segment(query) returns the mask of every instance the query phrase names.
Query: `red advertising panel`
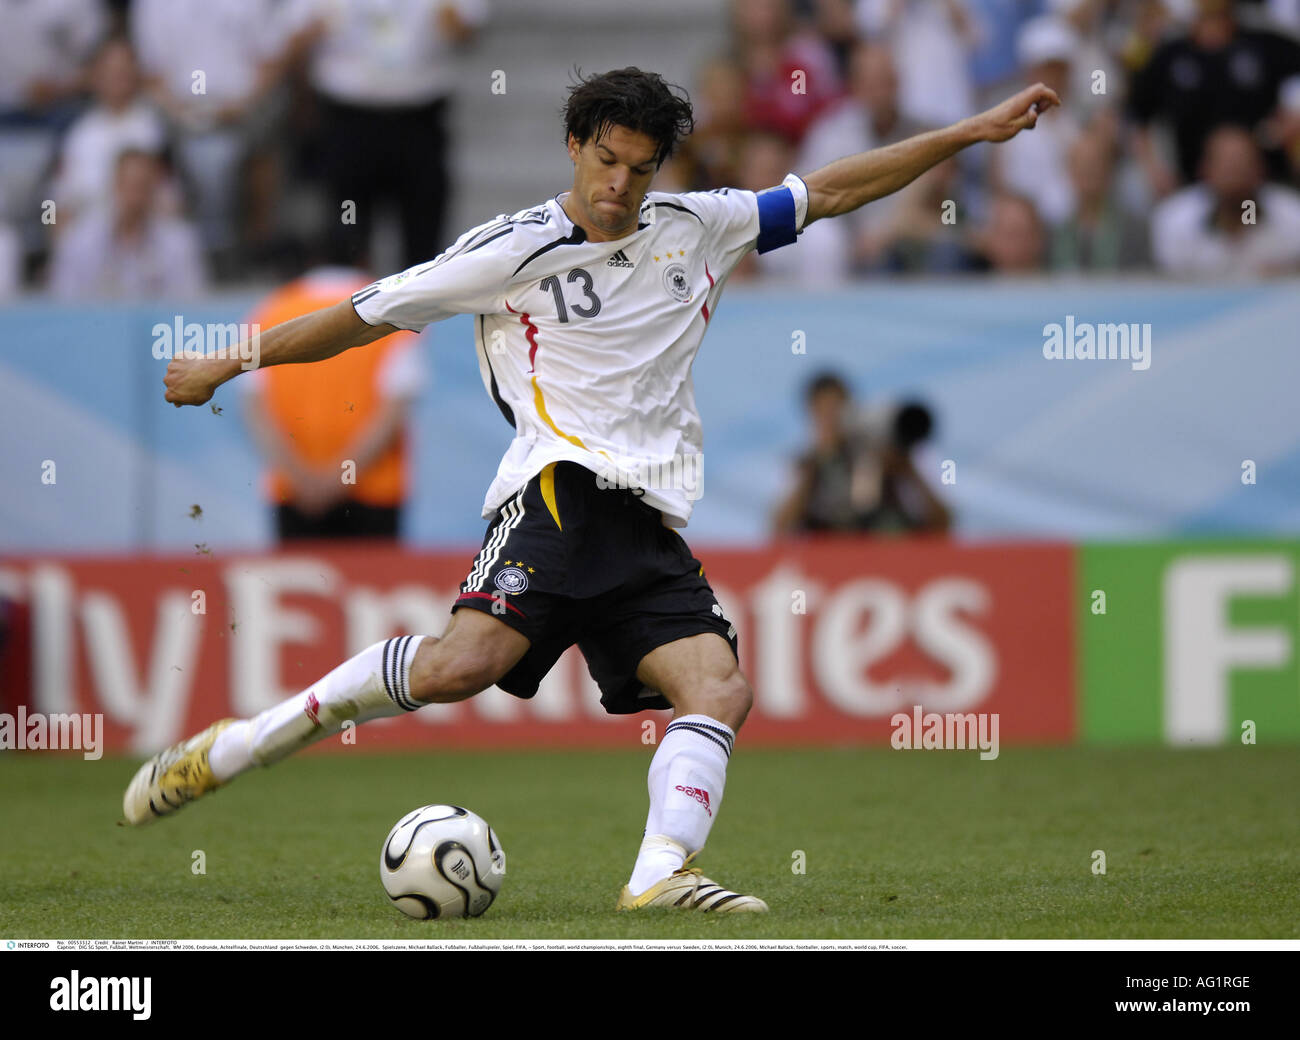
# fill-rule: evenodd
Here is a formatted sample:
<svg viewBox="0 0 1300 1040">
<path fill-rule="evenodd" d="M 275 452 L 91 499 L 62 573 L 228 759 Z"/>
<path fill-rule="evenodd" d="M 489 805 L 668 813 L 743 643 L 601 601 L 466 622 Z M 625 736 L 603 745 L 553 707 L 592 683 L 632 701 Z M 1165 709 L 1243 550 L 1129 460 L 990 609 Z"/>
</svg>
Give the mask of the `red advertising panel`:
<svg viewBox="0 0 1300 1040">
<path fill-rule="evenodd" d="M 1003 742 L 1061 742 L 1075 736 L 1075 676 L 1071 607 L 1072 549 L 1050 545 L 957 546 L 946 542 L 832 539 L 753 550 L 697 550 L 724 610 L 739 630 L 742 665 L 755 691 L 755 707 L 744 730 L 746 744 L 887 744 L 896 712 L 997 713 Z M 16 598 L 31 640 L 29 709 L 37 713 L 103 712 L 106 748 L 149 753 L 225 715 L 247 717 L 308 685 L 349 655 L 381 639 L 404 632 L 439 634 L 473 554 L 324 546 L 269 555 L 34 559 L 0 564 L 0 585 Z M 645 721 L 665 718 L 662 713 L 607 717 L 576 647 L 561 660 L 532 701 L 519 701 L 494 688 L 463 704 L 429 706 L 409 716 L 365 724 L 354 736 L 361 746 L 589 746 L 640 743 Z"/>
</svg>

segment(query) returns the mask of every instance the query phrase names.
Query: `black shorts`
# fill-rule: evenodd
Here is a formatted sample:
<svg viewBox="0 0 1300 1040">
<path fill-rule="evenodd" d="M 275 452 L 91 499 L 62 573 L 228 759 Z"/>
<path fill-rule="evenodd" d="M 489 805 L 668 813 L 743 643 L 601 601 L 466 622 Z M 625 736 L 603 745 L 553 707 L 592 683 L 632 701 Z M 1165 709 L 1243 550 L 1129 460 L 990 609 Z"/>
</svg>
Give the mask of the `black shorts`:
<svg viewBox="0 0 1300 1040">
<path fill-rule="evenodd" d="M 678 533 L 663 524 L 661 514 L 630 490 L 599 487 L 595 472 L 575 463 L 550 464 L 503 505 L 489 527 L 481 549 L 451 611 L 469 607 L 492 614 L 530 639 L 531 646 L 515 667 L 496 684 L 521 699 L 534 696 L 541 681 L 568 647 L 577 643 L 601 692 L 601 703 L 610 715 L 672 707 L 658 691 L 648 689 L 635 676 L 641 659 L 652 650 L 674 640 L 706 632 L 718 633 L 737 654 L 736 628 L 724 617 L 700 565 Z"/>
</svg>

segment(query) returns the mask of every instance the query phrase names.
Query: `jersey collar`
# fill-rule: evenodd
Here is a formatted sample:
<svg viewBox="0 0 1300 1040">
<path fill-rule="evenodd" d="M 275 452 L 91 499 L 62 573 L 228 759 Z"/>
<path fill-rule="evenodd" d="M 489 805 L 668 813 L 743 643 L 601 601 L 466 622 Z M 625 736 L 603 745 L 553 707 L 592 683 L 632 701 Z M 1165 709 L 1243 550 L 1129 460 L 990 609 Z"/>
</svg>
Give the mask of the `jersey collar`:
<svg viewBox="0 0 1300 1040">
<path fill-rule="evenodd" d="M 656 207 L 650 198 L 650 194 L 648 191 L 639 210 L 637 232 L 655 223 Z M 564 200 L 571 192 L 563 191 L 552 197 L 559 217 L 565 227 L 571 232 L 575 226 L 565 210 L 563 204 Z"/>
</svg>

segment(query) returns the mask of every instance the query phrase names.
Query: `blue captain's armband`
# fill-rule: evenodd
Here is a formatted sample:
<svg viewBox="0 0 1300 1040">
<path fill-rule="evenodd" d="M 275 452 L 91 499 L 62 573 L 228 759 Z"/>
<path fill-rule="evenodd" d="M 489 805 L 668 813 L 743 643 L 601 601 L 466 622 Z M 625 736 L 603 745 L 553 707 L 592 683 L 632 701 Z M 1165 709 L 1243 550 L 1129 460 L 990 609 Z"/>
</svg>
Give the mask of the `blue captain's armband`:
<svg viewBox="0 0 1300 1040">
<path fill-rule="evenodd" d="M 755 250 L 761 254 L 795 242 L 798 233 L 795 201 L 791 189 L 785 185 L 757 193 L 759 219 L 759 231 Z"/>
</svg>

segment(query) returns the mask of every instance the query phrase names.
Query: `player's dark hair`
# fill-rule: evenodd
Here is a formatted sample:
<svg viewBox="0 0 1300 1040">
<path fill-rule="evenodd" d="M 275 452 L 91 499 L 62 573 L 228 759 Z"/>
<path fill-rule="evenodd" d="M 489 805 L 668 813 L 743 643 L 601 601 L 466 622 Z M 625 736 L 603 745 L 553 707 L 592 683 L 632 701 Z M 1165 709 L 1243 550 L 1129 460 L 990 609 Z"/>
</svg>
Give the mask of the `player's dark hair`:
<svg viewBox="0 0 1300 1040">
<path fill-rule="evenodd" d="M 564 109 L 565 141 L 571 133 L 580 146 L 590 140 L 599 141 L 614 125 L 645 134 L 656 142 L 656 169 L 671 156 L 680 140 L 694 131 L 694 123 L 691 102 L 683 89 L 666 83 L 660 75 L 631 67 L 585 77 L 575 68 L 579 82 L 571 87 Z"/>
</svg>

